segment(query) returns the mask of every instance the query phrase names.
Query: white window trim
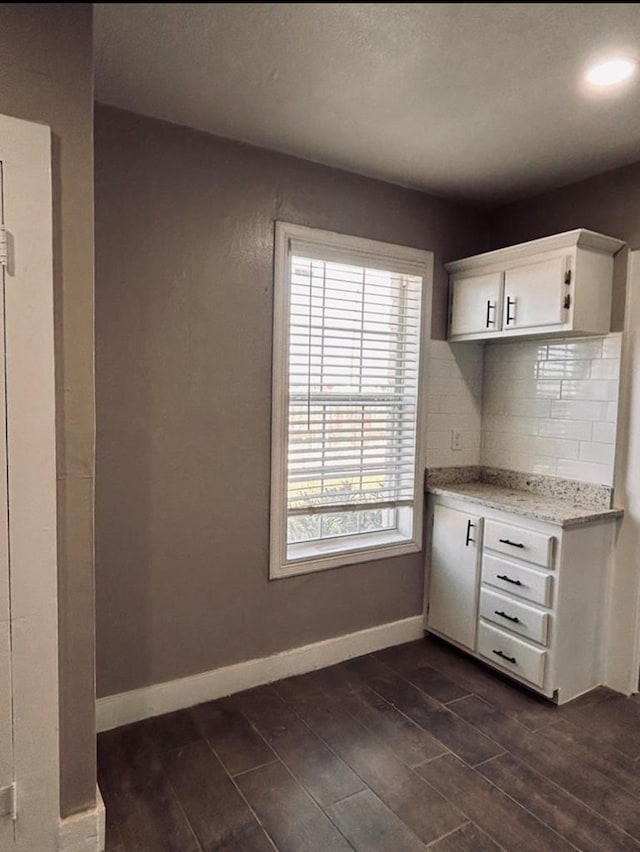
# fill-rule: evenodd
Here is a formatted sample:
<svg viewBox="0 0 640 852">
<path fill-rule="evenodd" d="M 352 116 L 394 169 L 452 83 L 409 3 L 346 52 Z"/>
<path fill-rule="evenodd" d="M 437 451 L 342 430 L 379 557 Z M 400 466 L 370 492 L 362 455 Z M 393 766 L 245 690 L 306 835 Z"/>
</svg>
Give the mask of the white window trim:
<svg viewBox="0 0 640 852">
<path fill-rule="evenodd" d="M 424 494 L 423 476 L 426 458 L 425 435 L 426 419 L 424 386 L 429 352 L 434 257 L 432 252 L 283 222 L 275 222 L 273 351 L 272 374 L 272 423 L 269 579 L 278 579 L 422 551 Z M 285 428 L 287 421 L 289 284 L 288 279 L 288 263 L 289 245 L 292 240 L 305 242 L 323 248 L 337 249 L 402 263 L 415 268 L 415 274 L 422 276 L 421 335 L 420 357 L 418 368 L 418 411 L 416 433 L 416 468 L 413 511 L 413 537 L 399 542 L 396 531 L 375 533 L 359 539 L 359 544 L 338 553 L 322 555 L 322 543 L 305 546 L 306 555 L 296 560 L 287 559 L 286 523 L 287 452 Z"/>
</svg>

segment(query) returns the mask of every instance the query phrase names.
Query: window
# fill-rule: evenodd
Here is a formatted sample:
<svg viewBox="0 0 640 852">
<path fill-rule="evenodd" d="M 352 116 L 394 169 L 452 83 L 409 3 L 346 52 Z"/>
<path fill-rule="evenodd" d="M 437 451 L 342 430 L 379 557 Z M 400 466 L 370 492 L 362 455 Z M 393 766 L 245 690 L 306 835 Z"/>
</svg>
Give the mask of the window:
<svg viewBox="0 0 640 852">
<path fill-rule="evenodd" d="M 271 532 L 271 577 L 279 577 L 421 550 L 423 467 L 421 444 L 420 390 L 423 328 L 428 327 L 431 290 L 432 255 L 427 252 L 277 222 L 274 317 Z"/>
</svg>

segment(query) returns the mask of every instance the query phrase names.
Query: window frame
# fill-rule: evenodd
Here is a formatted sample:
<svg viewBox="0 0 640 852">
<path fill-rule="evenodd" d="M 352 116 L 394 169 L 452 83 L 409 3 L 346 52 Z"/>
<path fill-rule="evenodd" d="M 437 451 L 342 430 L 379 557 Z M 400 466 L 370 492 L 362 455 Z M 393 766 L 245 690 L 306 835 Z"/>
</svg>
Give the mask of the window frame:
<svg viewBox="0 0 640 852">
<path fill-rule="evenodd" d="M 273 326 L 270 529 L 269 579 L 277 579 L 421 552 L 423 545 L 423 534 L 426 407 L 425 381 L 429 351 L 434 259 L 433 252 L 280 221 L 275 222 Z M 326 554 L 309 555 L 293 560 L 287 558 L 287 442 L 289 363 L 289 249 L 291 241 L 301 241 L 318 246 L 320 253 L 323 249 L 352 256 L 352 262 L 369 263 L 378 261 L 378 268 L 383 268 L 385 263 L 416 267 L 413 274 L 422 276 L 420 339 L 420 352 L 418 364 L 418 389 L 412 538 L 393 542 L 394 534 L 389 532 L 372 533 L 365 538 L 361 533 L 361 545 Z M 321 552 L 322 544 L 313 548 Z"/>
</svg>

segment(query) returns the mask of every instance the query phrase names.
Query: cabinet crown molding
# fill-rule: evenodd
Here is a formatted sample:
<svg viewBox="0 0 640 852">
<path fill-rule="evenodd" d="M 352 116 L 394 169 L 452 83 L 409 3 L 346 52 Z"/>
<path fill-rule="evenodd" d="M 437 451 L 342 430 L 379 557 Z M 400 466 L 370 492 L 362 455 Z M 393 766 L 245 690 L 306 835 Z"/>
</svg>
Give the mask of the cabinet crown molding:
<svg viewBox="0 0 640 852">
<path fill-rule="evenodd" d="M 613 256 L 625 245 L 624 241 L 586 229 L 573 230 L 479 254 L 453 261 L 444 264 L 445 269 L 452 274 L 472 269 L 476 270 L 485 265 L 501 264 L 545 252 L 574 247 L 587 249 L 607 255 Z"/>
</svg>

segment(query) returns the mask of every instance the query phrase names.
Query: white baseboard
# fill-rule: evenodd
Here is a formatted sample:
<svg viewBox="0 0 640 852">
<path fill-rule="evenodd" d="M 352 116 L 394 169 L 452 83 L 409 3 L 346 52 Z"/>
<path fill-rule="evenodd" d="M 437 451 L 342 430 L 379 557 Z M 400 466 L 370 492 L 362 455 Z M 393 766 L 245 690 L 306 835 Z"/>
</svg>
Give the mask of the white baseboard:
<svg viewBox="0 0 640 852">
<path fill-rule="evenodd" d="M 104 731 L 140 720 L 212 700 L 283 678 L 304 673 L 335 664 L 348 659 L 421 638 L 424 632 L 424 618 L 419 615 L 288 650 L 269 657 L 254 659 L 192 676 L 101 698 L 97 702 L 97 730 Z"/>
<path fill-rule="evenodd" d="M 96 788 L 96 804 L 93 808 L 60 820 L 59 829 L 59 841 L 58 846 L 59 852 L 105 852 L 105 808 L 99 788 Z"/>
</svg>

